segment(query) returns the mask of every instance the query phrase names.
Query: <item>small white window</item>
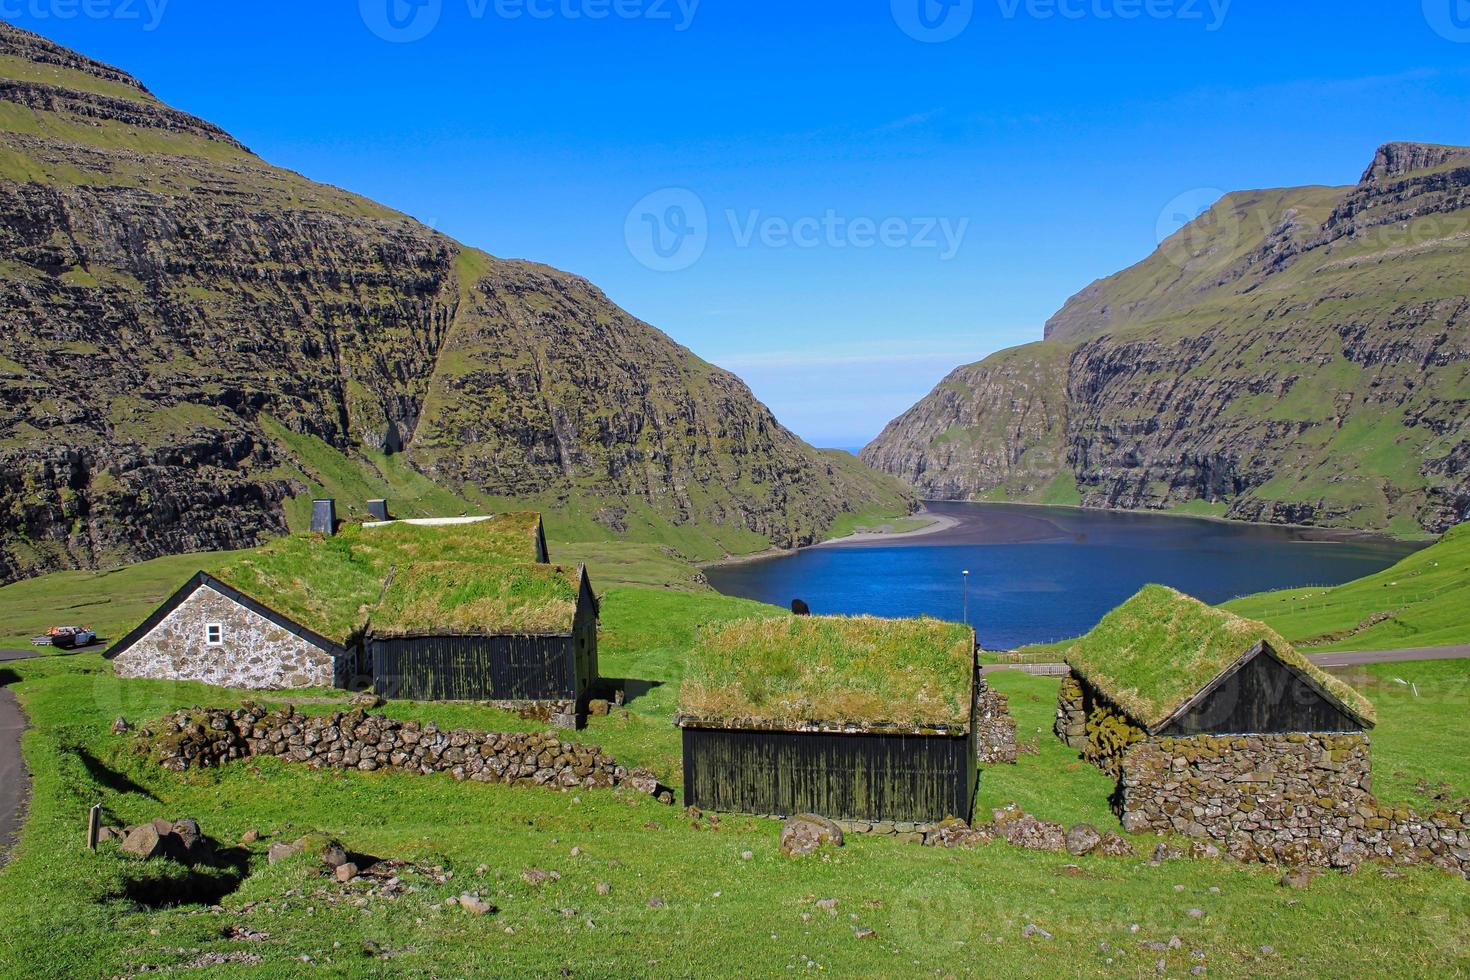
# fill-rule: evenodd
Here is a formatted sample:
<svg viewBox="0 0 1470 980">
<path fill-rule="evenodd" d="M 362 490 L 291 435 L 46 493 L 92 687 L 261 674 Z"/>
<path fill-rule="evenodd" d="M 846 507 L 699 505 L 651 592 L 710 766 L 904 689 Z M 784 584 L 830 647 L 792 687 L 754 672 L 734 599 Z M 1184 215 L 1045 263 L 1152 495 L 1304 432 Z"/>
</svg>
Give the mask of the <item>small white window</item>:
<svg viewBox="0 0 1470 980">
<path fill-rule="evenodd" d="M 211 646 L 223 645 L 223 629 L 222 624 L 208 624 L 206 627 L 206 643 Z"/>
</svg>

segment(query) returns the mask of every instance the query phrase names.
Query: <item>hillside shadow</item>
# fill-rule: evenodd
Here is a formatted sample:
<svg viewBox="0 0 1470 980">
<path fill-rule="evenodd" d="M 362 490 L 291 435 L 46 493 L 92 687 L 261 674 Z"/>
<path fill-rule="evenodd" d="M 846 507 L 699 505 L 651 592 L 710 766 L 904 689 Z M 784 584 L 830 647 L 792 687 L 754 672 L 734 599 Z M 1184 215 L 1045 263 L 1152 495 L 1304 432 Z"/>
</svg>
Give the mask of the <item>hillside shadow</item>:
<svg viewBox="0 0 1470 980">
<path fill-rule="evenodd" d="M 619 691 L 623 692 L 623 707 L 629 705 L 639 698 L 646 696 L 667 682 L 659 680 L 646 680 L 627 678 L 603 678 L 598 695 L 615 701 L 615 693 Z"/>
<path fill-rule="evenodd" d="M 190 862 L 176 858 L 160 859 L 137 865 L 144 871 L 125 880 L 120 891 L 111 896 L 123 898 L 141 908 L 152 911 L 191 905 L 216 905 L 239 889 L 249 874 L 249 852 L 240 846 L 216 851 L 208 858 Z"/>
<path fill-rule="evenodd" d="M 112 768 L 84 748 L 75 748 L 74 752 L 92 779 L 97 783 L 118 794 L 129 793 L 139 794 L 157 803 L 157 798 L 147 789 L 134 781 L 125 774 Z"/>
</svg>

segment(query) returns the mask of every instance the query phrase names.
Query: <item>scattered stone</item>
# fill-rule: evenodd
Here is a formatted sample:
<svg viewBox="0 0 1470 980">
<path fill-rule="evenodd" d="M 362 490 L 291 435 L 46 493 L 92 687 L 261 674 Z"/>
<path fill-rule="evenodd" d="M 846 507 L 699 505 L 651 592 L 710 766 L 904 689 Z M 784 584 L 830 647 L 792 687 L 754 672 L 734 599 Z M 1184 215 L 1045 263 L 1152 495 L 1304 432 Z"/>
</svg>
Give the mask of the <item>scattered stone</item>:
<svg viewBox="0 0 1470 980">
<path fill-rule="evenodd" d="M 496 911 L 495 907 L 477 896 L 462 893 L 458 900 L 459 906 L 472 916 L 482 917 Z"/>
<path fill-rule="evenodd" d="M 257 842 L 261 836 L 260 832 L 256 829 L 251 828 L 244 832 L 240 840 L 241 845 L 248 845 Z"/>
<path fill-rule="evenodd" d="M 834 898 L 830 899 L 821 899 L 816 902 L 816 907 L 833 912 L 839 907 L 839 900 Z"/>
<path fill-rule="evenodd" d="M 361 710 L 369 710 L 382 707 L 386 702 L 382 697 L 373 692 L 364 691 L 353 696 L 348 703 L 351 708 Z"/>
<path fill-rule="evenodd" d="M 162 838 L 155 826 L 151 824 L 144 824 L 129 831 L 119 848 L 122 853 L 144 860 L 149 860 L 162 854 L 163 850 Z"/>
<path fill-rule="evenodd" d="M 348 883 L 357 877 L 359 870 L 357 865 L 349 861 L 335 867 L 335 875 L 338 881 L 344 883 Z"/>
<path fill-rule="evenodd" d="M 591 699 L 588 704 L 588 713 L 593 716 L 604 717 L 608 715 L 611 709 L 611 703 L 604 699 Z"/>
<path fill-rule="evenodd" d="M 1313 875 L 1308 869 L 1294 869 L 1283 875 L 1279 882 L 1281 886 L 1299 890 L 1304 890 L 1310 887 Z"/>
<path fill-rule="evenodd" d="M 1274 947 L 1270 945 L 1262 945 L 1260 948 L 1260 952 L 1264 955 L 1274 955 L 1275 951 Z"/>
<path fill-rule="evenodd" d="M 1096 828 L 1089 824 L 1080 823 L 1074 825 L 1067 831 L 1065 841 L 1067 851 L 1074 856 L 1084 856 L 1093 852 L 1102 842 L 1102 836 Z"/>
<path fill-rule="evenodd" d="M 871 939 L 876 937 L 876 931 L 870 928 L 860 928 L 855 931 L 855 938 L 859 940 Z"/>
<path fill-rule="evenodd" d="M 747 850 L 741 852 L 740 856 L 741 860 L 748 861 L 754 859 L 754 852 Z"/>
<path fill-rule="evenodd" d="M 119 829 L 108 826 L 99 827 L 98 836 L 99 843 L 117 839 L 118 840 L 122 839 L 124 835 Z"/>
<path fill-rule="evenodd" d="M 1189 908 L 1186 913 L 1190 918 L 1196 919 L 1200 919 L 1204 918 L 1206 914 L 1205 911 L 1199 908 Z"/>
<path fill-rule="evenodd" d="M 1053 938 L 1052 934 L 1046 930 L 1034 924 L 1029 923 L 1021 929 L 1021 936 L 1024 938 L 1039 938 L 1049 940 Z"/>
<path fill-rule="evenodd" d="M 267 854 L 268 864 L 274 865 L 304 852 L 304 841 L 299 840 L 291 843 L 277 841 L 271 844 L 268 849 Z"/>
<path fill-rule="evenodd" d="M 1137 853 L 1132 843 L 1115 831 L 1110 831 L 1104 834 L 1101 842 L 1094 853 L 1111 857 L 1135 857 Z"/>
<path fill-rule="evenodd" d="M 319 855 L 324 864 L 331 869 L 335 869 L 349 862 L 349 857 L 344 847 L 336 841 L 328 841 L 323 845 Z"/>
<path fill-rule="evenodd" d="M 604 896 L 609 894 L 611 890 L 611 885 L 606 882 L 599 882 L 596 886 L 597 895 Z"/>
<path fill-rule="evenodd" d="M 661 909 L 665 907 L 665 901 L 660 897 L 656 895 L 650 897 L 647 903 L 648 907 L 652 909 Z"/>
<path fill-rule="evenodd" d="M 1190 971 L 1191 976 L 1203 976 L 1207 974 L 1207 968 L 1202 965 L 1193 966 Z"/>
<path fill-rule="evenodd" d="M 842 830 L 835 822 L 823 817 L 807 814 L 794 817 L 787 821 L 782 830 L 780 840 L 780 853 L 789 856 L 799 856 L 813 853 L 825 845 L 840 847 L 844 845 L 844 836 Z"/>
<path fill-rule="evenodd" d="M 1185 891 L 1185 886 L 1181 884 L 1177 884 L 1172 886 L 1172 890 L 1177 893 L 1181 893 Z"/>
<path fill-rule="evenodd" d="M 112 723 L 111 730 L 112 734 L 117 735 L 124 734 L 131 730 L 132 726 L 125 718 L 120 716 Z"/>
<path fill-rule="evenodd" d="M 559 880 L 560 876 L 558 872 L 550 872 L 539 869 L 534 868 L 526 870 L 522 873 L 522 877 L 525 882 L 533 887 L 542 885 L 550 881 Z"/>
</svg>

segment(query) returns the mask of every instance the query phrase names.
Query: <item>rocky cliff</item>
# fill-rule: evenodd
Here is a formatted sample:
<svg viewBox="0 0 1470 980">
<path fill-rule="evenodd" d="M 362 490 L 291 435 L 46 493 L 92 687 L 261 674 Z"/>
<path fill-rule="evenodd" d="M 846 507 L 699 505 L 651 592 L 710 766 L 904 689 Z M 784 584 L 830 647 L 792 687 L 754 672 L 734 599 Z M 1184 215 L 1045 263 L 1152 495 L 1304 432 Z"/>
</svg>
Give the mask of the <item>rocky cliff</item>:
<svg viewBox="0 0 1470 980">
<path fill-rule="evenodd" d="M 1397 143 L 1384 146 L 1356 186 L 1293 188 L 1230 194 L 1170 239 L 1142 263 L 1082 290 L 1046 325 L 1046 341 L 960 368 L 863 451 L 864 460 L 911 483 L 921 495 L 949 499 L 1025 499 L 1103 507 L 1182 509 L 1243 519 L 1391 530 L 1402 533 L 1440 531 L 1470 514 L 1470 149 Z"/>
<path fill-rule="evenodd" d="M 686 527 L 709 547 L 801 544 L 815 539 L 842 510 L 908 506 L 903 488 L 852 460 L 814 450 L 781 426 L 742 383 L 616 307 L 589 282 L 556 270 L 479 253 L 375 203 L 270 166 L 215 126 L 164 105 L 127 74 L 0 23 L 0 428 L 0 582 L 58 567 L 98 566 L 178 552 L 247 546 L 286 529 L 302 495 L 334 488 L 415 492 L 440 506 L 490 507 L 515 499 L 596 526 L 658 537 Z"/>
</svg>

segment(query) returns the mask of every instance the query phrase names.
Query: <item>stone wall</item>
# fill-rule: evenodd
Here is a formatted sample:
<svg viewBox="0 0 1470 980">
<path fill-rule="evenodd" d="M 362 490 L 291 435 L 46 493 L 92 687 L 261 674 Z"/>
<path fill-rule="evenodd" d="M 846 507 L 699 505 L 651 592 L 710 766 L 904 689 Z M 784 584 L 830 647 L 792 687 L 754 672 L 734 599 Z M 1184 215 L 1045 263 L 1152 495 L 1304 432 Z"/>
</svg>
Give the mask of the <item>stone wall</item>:
<svg viewBox="0 0 1470 980">
<path fill-rule="evenodd" d="M 1135 833 L 1153 830 L 1212 840 L 1239 860 L 1315 866 L 1353 867 L 1370 858 L 1406 863 L 1429 863 L 1470 877 L 1470 813 L 1439 813 L 1427 817 L 1380 805 L 1372 793 L 1370 742 L 1361 734 L 1292 734 L 1150 738 L 1128 748 L 1123 757 L 1117 802 L 1125 830 Z"/>
<path fill-rule="evenodd" d="M 628 770 L 596 747 L 561 741 L 556 733 L 495 733 L 458 729 L 446 732 L 431 722 L 402 721 L 358 710 L 311 717 L 291 707 L 273 711 L 249 704 L 235 710 L 198 708 L 181 711 L 140 732 L 140 746 L 154 755 L 164 769 L 175 771 L 218 766 L 251 756 L 272 756 L 318 768 L 385 770 L 425 774 L 443 772 L 458 780 L 546 786 L 565 789 L 628 786 L 671 804 L 673 795 L 647 769 Z"/>
<path fill-rule="evenodd" d="M 1008 698 L 982 682 L 977 693 L 977 760 L 983 764 L 1015 764 L 1017 756 L 1016 721 L 1009 711 Z"/>
<path fill-rule="evenodd" d="M 1057 714 L 1054 726 L 1054 732 L 1063 743 L 1080 751 L 1086 743 L 1086 713 L 1082 688 L 1078 680 L 1070 673 L 1063 678 L 1059 689 Z"/>
<path fill-rule="evenodd" d="M 331 653 L 307 641 L 205 585 L 198 588 L 149 633 L 113 660 L 118 677 L 197 681 L 216 686 L 241 689 L 270 690 L 334 685 L 339 676 L 338 665 Z M 208 645 L 205 631 L 210 624 L 221 625 L 221 644 Z"/>
</svg>

